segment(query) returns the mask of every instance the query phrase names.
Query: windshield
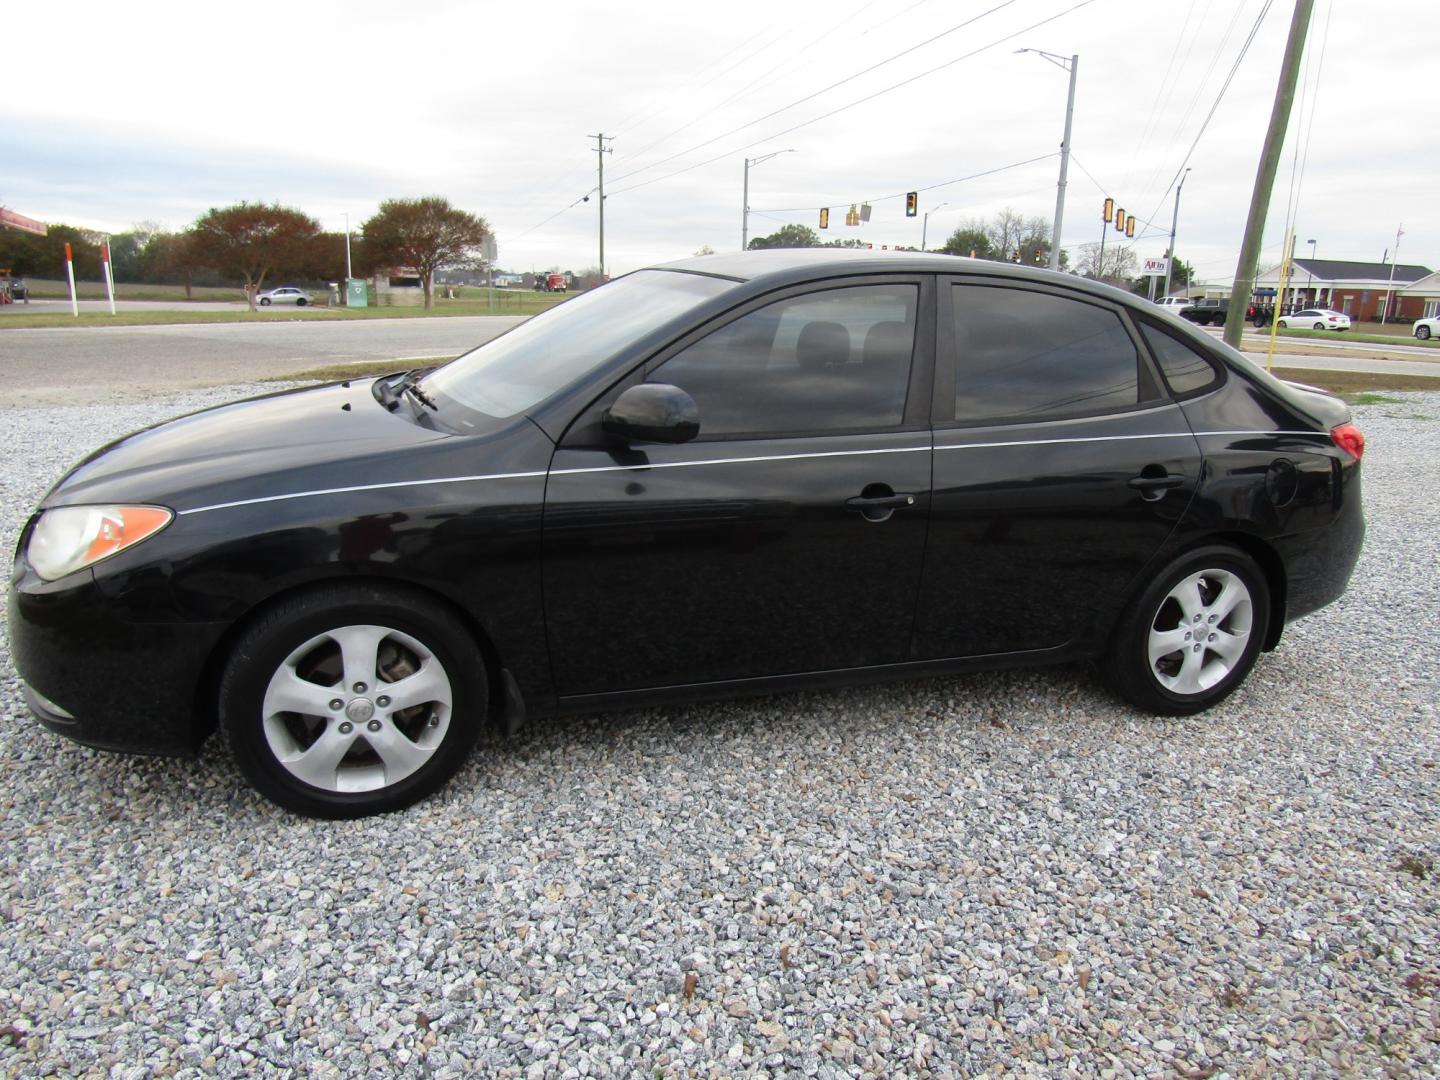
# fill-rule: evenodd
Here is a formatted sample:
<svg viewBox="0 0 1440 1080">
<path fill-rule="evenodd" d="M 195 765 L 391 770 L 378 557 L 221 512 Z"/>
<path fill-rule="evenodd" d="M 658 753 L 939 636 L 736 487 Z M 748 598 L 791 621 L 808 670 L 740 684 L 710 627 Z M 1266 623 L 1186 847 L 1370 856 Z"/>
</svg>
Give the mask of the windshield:
<svg viewBox="0 0 1440 1080">
<path fill-rule="evenodd" d="M 648 270 L 634 273 L 584 293 L 521 324 L 508 333 L 461 356 L 424 378 L 425 389 L 486 415 L 502 419 L 520 414 L 568 385 L 673 318 L 734 287 L 734 281 L 680 272 Z"/>
</svg>

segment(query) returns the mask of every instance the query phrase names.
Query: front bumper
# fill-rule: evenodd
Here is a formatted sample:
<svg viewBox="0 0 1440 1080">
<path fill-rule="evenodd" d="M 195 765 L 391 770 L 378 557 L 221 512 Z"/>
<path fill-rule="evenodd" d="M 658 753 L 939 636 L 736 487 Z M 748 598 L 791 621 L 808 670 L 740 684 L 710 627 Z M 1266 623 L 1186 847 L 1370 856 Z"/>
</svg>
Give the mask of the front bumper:
<svg viewBox="0 0 1440 1080">
<path fill-rule="evenodd" d="M 23 680 L 25 700 L 38 720 L 49 729 L 90 747 L 137 753 L 165 755 L 192 755 L 213 726 L 213 717 L 196 713 L 197 692 L 206 661 L 225 626 L 184 620 L 156 605 L 153 594 L 107 596 L 97 585 L 91 571 L 81 571 L 57 582 L 44 582 L 21 563 L 12 578 L 7 607 L 13 661 Z"/>
</svg>

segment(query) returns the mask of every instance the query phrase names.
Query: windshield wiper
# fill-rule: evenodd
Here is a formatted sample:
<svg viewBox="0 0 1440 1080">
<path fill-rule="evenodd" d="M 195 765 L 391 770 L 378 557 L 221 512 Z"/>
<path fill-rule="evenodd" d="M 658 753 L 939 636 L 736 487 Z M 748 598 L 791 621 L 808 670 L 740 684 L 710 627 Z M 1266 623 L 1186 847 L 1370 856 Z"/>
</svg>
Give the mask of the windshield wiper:
<svg viewBox="0 0 1440 1080">
<path fill-rule="evenodd" d="M 400 393 L 410 393 L 422 405 L 433 411 L 438 411 L 438 406 L 432 397 L 419 386 L 419 369 L 405 373 L 402 377 L 399 386 Z"/>
<path fill-rule="evenodd" d="M 433 398 L 417 385 L 420 375 L 432 369 L 411 369 L 397 377 L 377 381 L 374 388 L 374 393 L 378 401 L 388 410 L 393 412 L 396 406 L 406 393 L 410 394 L 423 406 L 438 412 L 438 407 Z"/>
</svg>

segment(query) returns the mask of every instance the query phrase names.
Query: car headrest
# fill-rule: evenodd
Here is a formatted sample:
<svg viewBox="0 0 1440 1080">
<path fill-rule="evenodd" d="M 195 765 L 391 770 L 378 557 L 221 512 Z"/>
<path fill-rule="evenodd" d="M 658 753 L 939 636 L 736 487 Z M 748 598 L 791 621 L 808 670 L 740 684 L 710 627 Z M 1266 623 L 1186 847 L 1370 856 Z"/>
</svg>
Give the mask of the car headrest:
<svg viewBox="0 0 1440 1080">
<path fill-rule="evenodd" d="M 828 364 L 843 364 L 849 361 L 851 345 L 849 333 L 841 323 L 828 321 L 818 321 L 807 324 L 799 335 L 796 346 L 796 358 L 800 367 L 808 369 L 820 368 Z"/>
<path fill-rule="evenodd" d="M 875 324 L 866 335 L 863 351 L 863 362 L 866 367 L 893 367 L 908 363 L 911 355 L 912 335 L 906 323 L 902 321 L 888 321 Z"/>
</svg>

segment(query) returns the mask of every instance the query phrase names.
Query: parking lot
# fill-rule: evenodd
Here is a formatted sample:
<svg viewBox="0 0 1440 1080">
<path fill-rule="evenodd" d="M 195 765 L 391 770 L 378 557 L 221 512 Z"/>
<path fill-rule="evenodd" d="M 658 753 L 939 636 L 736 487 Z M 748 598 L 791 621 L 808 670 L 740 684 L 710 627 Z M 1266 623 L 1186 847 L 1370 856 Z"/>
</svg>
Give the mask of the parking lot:
<svg viewBox="0 0 1440 1080">
<path fill-rule="evenodd" d="M 343 823 L 292 818 L 251 793 L 213 740 L 198 761 L 136 759 L 87 750 L 45 732 L 26 716 L 6 645 L 0 643 L 0 869 L 0 1068 L 6 1075 L 619 1076 L 810 1075 L 1415 1076 L 1439 1071 L 1440 767 L 1436 669 L 1440 654 L 1440 508 L 1430 495 L 1440 457 L 1440 394 L 1397 394 L 1356 411 L 1366 436 L 1367 548 L 1344 600 L 1298 623 L 1221 708 L 1190 719 L 1158 719 L 1121 706 L 1084 667 L 992 674 L 560 720 L 487 742 L 441 796 L 402 814 Z M 10 443 L 0 534 L 7 546 L 50 483 L 90 448 L 166 416 L 269 387 L 171 391 L 146 400 L 1 408 Z"/>
</svg>

